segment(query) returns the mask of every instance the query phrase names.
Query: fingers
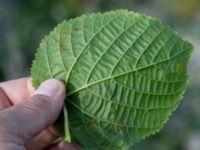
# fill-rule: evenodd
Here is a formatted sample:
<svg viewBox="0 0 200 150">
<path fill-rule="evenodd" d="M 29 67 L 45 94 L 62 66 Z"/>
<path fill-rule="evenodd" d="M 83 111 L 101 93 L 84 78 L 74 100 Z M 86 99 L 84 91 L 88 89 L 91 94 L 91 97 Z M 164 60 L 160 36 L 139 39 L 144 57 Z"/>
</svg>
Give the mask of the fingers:
<svg viewBox="0 0 200 150">
<path fill-rule="evenodd" d="M 8 98 L 12 104 L 16 104 L 22 101 L 29 99 L 33 92 L 34 91 L 32 87 L 32 83 L 31 78 L 27 78 L 29 77 L 25 78 L 14 80 L 9 81 L 0 83 L 0 88 L 4 91 L 5 95 L 7 95 Z"/>
<path fill-rule="evenodd" d="M 26 148 L 29 150 L 42 150 L 53 143 L 55 141 L 56 137 L 54 134 L 53 135 L 49 128 L 47 129 L 46 129 L 43 131 L 38 135 L 29 141 L 28 142 L 26 145 Z"/>
<path fill-rule="evenodd" d="M 18 140 L 22 140 L 21 141 L 17 141 L 17 143 L 23 144 L 38 134 L 43 130 L 46 128 L 56 120 L 61 110 L 64 101 L 65 95 L 65 87 L 63 83 L 58 80 L 54 79 L 51 79 L 46 81 L 35 91 L 33 95 L 28 101 L 22 102 L 6 109 L 0 112 L 0 131 L 2 131 L 0 137 L 5 135 L 3 134 L 6 133 L 7 138 L 9 138 L 14 141 Z"/>
<path fill-rule="evenodd" d="M 74 145 L 63 141 L 59 143 L 54 145 L 49 148 L 45 149 L 48 150 L 80 150 Z"/>
<path fill-rule="evenodd" d="M 0 111 L 11 106 L 11 102 L 10 101 L 1 87 L 0 88 Z"/>
</svg>

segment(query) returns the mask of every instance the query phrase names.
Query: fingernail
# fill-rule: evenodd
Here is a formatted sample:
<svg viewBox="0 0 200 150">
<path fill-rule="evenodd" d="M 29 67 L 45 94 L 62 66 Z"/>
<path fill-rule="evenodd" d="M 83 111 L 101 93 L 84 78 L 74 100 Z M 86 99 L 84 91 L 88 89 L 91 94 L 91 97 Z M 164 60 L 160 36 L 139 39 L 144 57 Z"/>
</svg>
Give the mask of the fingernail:
<svg viewBox="0 0 200 150">
<path fill-rule="evenodd" d="M 51 97 L 56 97 L 56 96 L 60 89 L 60 88 L 64 87 L 62 86 L 62 82 L 56 79 L 50 79 L 45 81 L 44 81 L 34 93 L 33 95 L 39 94 L 44 95 Z"/>
</svg>

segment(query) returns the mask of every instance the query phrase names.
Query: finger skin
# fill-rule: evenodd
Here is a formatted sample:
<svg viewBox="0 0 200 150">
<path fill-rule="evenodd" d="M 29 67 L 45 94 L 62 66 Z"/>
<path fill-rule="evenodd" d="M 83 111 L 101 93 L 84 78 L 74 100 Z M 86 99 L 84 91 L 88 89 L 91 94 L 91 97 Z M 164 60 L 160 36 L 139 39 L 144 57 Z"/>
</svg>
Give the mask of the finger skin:
<svg viewBox="0 0 200 150">
<path fill-rule="evenodd" d="M 26 145 L 27 141 L 39 134 L 39 133 L 53 123 L 56 119 L 61 111 L 65 96 L 65 88 L 64 84 L 60 81 L 53 79 L 50 80 L 45 82 L 44 82 L 28 101 L 21 102 L 0 112 L 0 145 L 3 144 L 10 143 L 14 143 L 18 146 L 22 145 Z"/>
<path fill-rule="evenodd" d="M 29 150 L 42 150 L 53 143 L 57 137 L 56 135 L 52 134 L 52 133 L 49 128 L 48 128 L 44 130 L 38 135 L 33 139 L 29 141 L 28 142 L 26 145 L 26 149 Z"/>
<path fill-rule="evenodd" d="M 32 82 L 30 77 L 25 77 L 27 78 L 16 79 L 18 80 L 13 80 L 5 82 L 0 83 L 0 88 L 4 91 L 5 95 L 7 95 L 8 98 L 12 104 L 12 105 L 22 102 L 20 101 L 24 101 L 30 98 L 34 91 L 34 88 L 32 86 Z"/>
<path fill-rule="evenodd" d="M 0 88 L 0 111 L 11 106 L 12 105 L 9 99 L 1 87 Z"/>
<path fill-rule="evenodd" d="M 50 147 L 44 150 L 78 150 L 80 149 L 76 146 L 72 144 L 68 143 L 64 141 L 61 142 L 57 144 L 53 145 Z"/>
<path fill-rule="evenodd" d="M 33 93 L 34 92 L 34 88 L 32 86 L 32 82 L 30 77 L 25 77 L 27 78 L 18 79 L 0 83 L 0 111 L 7 108 L 12 106 L 13 105 L 29 99 Z M 28 141 L 27 145 L 26 146 L 27 150 L 39 150 L 43 149 L 52 143 L 57 137 L 57 136 L 56 132 L 52 130 L 52 127 L 49 127 L 43 131 L 38 135 L 32 139 Z M 9 96 L 6 95 L 8 94 Z M 8 98 L 10 97 L 11 99 Z"/>
</svg>

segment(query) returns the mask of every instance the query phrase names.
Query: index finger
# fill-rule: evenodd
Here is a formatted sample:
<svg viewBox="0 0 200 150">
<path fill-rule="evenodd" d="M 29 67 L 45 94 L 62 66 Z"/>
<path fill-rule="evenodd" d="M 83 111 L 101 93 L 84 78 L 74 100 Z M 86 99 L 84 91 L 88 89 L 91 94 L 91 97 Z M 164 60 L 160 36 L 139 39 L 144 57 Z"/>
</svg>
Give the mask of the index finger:
<svg viewBox="0 0 200 150">
<path fill-rule="evenodd" d="M 0 87 L 3 91 L 9 100 L 12 104 L 16 104 L 20 102 L 29 99 L 32 94 L 34 90 L 32 86 L 32 82 L 30 77 L 25 77 L 27 78 L 16 79 L 18 80 L 13 80 L 5 82 L 0 83 Z"/>
</svg>

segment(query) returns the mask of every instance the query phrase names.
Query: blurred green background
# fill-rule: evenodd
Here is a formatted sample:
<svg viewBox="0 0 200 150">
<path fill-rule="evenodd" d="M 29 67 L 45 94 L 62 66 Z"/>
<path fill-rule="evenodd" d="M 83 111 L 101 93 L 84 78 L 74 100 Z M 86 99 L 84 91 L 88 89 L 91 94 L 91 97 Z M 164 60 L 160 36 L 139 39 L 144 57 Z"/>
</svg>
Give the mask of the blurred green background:
<svg viewBox="0 0 200 150">
<path fill-rule="evenodd" d="M 82 14 L 101 11 L 106 11 L 114 9 L 123 8 L 143 13 L 159 18 L 164 25 L 169 25 L 174 30 L 180 33 L 183 38 L 192 42 L 195 49 L 192 59 L 188 68 L 190 77 L 190 84 L 188 89 L 182 102 L 175 113 L 172 116 L 161 132 L 147 139 L 142 141 L 135 146 L 133 150 L 200 150 L 200 60 L 200 0 L 39 0 L 0 0 L 0 81 L 8 80 L 30 75 L 30 69 L 34 54 L 42 38 L 60 22 L 65 19 L 73 18 Z"/>
</svg>

